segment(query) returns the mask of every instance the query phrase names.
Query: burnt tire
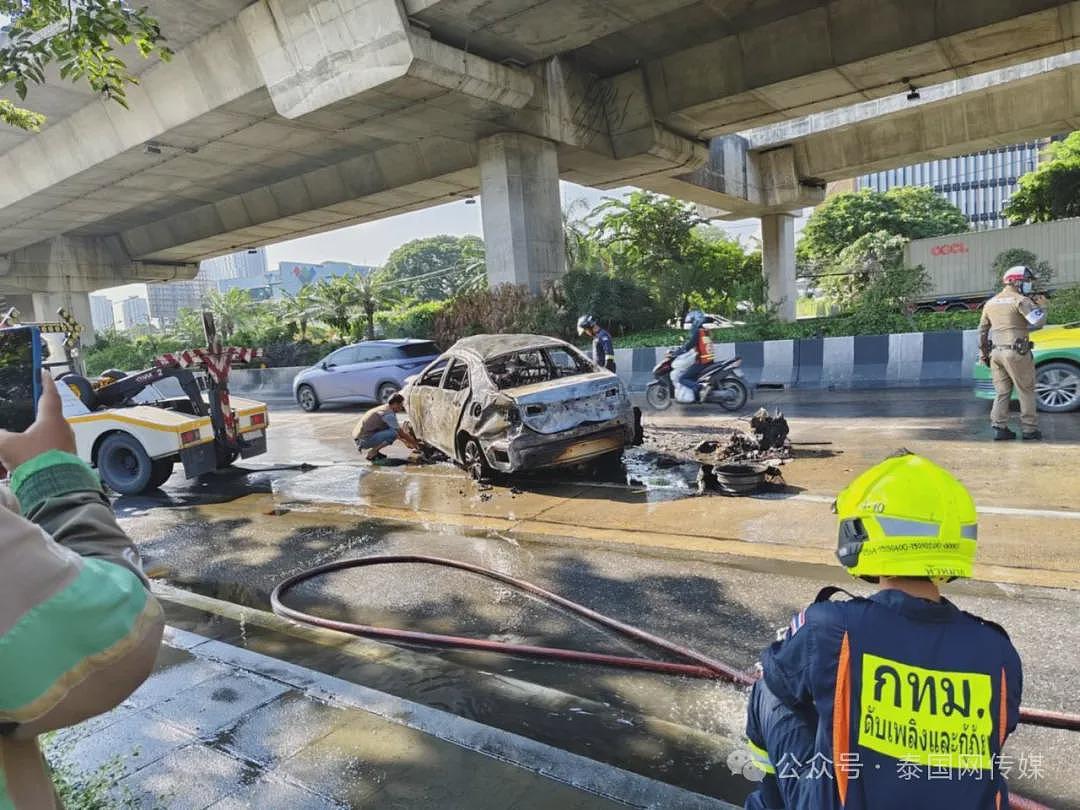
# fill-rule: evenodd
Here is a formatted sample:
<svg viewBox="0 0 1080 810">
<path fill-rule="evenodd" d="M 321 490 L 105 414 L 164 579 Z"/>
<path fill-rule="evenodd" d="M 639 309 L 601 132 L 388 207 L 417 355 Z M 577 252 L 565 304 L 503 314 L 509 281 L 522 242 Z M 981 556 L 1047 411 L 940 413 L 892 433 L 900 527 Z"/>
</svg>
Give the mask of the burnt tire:
<svg viewBox="0 0 1080 810">
<path fill-rule="evenodd" d="M 646 389 L 645 397 L 648 404 L 653 408 L 657 410 L 663 410 L 667 408 L 672 404 L 673 400 L 669 387 L 661 382 L 657 381 L 649 384 Z"/>
<path fill-rule="evenodd" d="M 149 489 L 158 489 L 171 478 L 174 468 L 174 462 L 171 458 L 152 460 L 152 464 L 150 480 L 148 485 Z"/>
<path fill-rule="evenodd" d="M 304 384 L 298 387 L 296 395 L 297 401 L 301 408 L 306 412 L 313 412 L 318 410 L 321 404 L 313 388 L 309 385 Z"/>
<path fill-rule="evenodd" d="M 98 449 L 96 463 L 100 475 L 104 483 L 112 490 L 123 495 L 133 495 L 140 494 L 152 488 L 153 463 L 140 442 L 128 433 L 119 432 L 108 435 L 102 442 Z"/>
<path fill-rule="evenodd" d="M 470 436 L 465 439 L 462 451 L 462 465 L 471 478 L 475 481 L 481 481 L 490 480 L 493 472 L 480 445 L 478 440 Z"/>
</svg>

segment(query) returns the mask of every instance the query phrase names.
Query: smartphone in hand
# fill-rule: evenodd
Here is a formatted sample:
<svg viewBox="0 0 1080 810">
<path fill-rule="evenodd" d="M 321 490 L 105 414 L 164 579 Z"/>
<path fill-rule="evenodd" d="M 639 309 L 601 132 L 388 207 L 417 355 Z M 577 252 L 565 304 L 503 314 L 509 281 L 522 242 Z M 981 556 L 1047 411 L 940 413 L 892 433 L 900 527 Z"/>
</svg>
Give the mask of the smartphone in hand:
<svg viewBox="0 0 1080 810">
<path fill-rule="evenodd" d="M 39 329 L 31 325 L 0 329 L 0 428 L 12 432 L 23 432 L 33 424 L 36 416 L 37 404 L 41 394 L 42 342 Z"/>
</svg>

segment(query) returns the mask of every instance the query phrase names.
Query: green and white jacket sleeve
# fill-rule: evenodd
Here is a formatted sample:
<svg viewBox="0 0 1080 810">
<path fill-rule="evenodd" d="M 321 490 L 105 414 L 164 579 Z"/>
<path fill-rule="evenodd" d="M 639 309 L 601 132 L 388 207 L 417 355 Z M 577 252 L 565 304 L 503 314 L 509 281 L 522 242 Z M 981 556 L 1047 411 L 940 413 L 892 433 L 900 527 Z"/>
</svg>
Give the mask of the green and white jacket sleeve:
<svg viewBox="0 0 1080 810">
<path fill-rule="evenodd" d="M 12 491 L 0 494 L 0 770 L 0 810 L 55 807 L 53 792 L 35 740 L 42 732 L 74 724 L 115 707 L 140 685 L 152 670 L 163 629 L 162 609 L 146 588 L 136 551 L 116 522 L 95 473 L 74 455 L 52 451 L 19 466 L 12 479 Z"/>
</svg>

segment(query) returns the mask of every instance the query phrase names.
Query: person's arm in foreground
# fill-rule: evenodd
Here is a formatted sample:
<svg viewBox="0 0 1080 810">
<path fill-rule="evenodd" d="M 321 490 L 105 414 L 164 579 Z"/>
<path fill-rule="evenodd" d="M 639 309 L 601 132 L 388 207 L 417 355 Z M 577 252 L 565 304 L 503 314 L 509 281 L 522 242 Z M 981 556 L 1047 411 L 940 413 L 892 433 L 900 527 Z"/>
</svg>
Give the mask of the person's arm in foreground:
<svg viewBox="0 0 1080 810">
<path fill-rule="evenodd" d="M 134 691 L 151 672 L 163 632 L 162 609 L 147 590 L 135 550 L 115 520 L 96 474 L 74 455 L 74 437 L 62 414 L 60 399 L 51 378 L 43 374 L 43 392 L 35 423 L 21 435 L 0 431 L 0 463 L 12 471 L 11 490 L 0 498 L 0 689 L 0 807 L 8 800 L 17 808 L 52 807 L 52 789 L 35 742 L 37 734 L 77 723 L 113 708 Z"/>
</svg>

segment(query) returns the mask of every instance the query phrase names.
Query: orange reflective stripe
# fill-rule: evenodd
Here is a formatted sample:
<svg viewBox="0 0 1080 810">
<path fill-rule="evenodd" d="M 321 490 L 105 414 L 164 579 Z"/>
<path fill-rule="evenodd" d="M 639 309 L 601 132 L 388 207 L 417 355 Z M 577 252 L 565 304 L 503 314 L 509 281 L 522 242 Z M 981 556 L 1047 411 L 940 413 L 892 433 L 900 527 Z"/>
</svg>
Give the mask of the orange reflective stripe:
<svg viewBox="0 0 1080 810">
<path fill-rule="evenodd" d="M 1001 686 L 999 716 L 999 746 L 1003 746 L 1006 738 L 1008 714 L 1007 705 L 1007 676 L 1004 667 L 1002 667 L 1001 674 Z"/>
<path fill-rule="evenodd" d="M 850 734 L 851 681 L 850 666 L 850 651 L 848 635 L 846 631 L 843 637 L 839 656 L 833 710 L 833 758 L 835 778 L 841 805 L 845 805 L 848 790 Z"/>
<path fill-rule="evenodd" d="M 1001 810 L 1001 806 L 1002 796 L 1000 791 L 998 791 L 995 796 L 996 806 L 996 810 Z"/>
</svg>

